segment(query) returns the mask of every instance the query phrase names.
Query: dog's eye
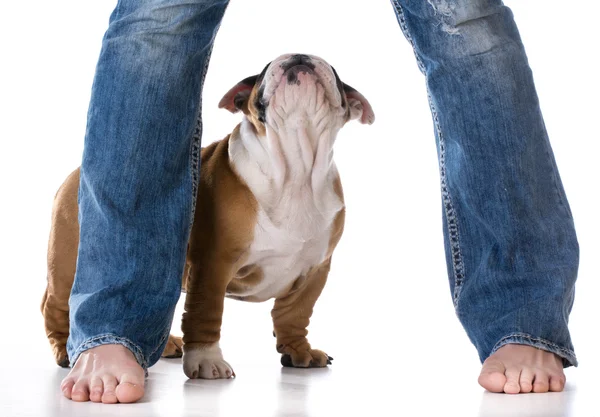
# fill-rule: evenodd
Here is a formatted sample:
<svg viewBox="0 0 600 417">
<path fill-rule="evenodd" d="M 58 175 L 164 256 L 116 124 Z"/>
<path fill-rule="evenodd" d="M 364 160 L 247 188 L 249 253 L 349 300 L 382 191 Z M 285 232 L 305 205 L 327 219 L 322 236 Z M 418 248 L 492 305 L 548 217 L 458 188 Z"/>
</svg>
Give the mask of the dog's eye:
<svg viewBox="0 0 600 417">
<path fill-rule="evenodd" d="M 261 86 L 258 91 L 255 98 L 254 103 L 254 105 L 258 112 L 258 120 L 263 123 L 267 122 L 266 121 L 266 105 L 263 98 L 264 94 L 264 86 Z"/>
</svg>

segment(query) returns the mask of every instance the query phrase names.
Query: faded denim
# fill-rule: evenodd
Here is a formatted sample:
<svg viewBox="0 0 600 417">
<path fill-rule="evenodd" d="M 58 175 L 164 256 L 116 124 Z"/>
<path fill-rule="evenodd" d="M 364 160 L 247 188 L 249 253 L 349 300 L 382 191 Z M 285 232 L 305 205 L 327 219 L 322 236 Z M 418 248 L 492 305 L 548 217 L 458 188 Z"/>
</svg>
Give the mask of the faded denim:
<svg viewBox="0 0 600 417">
<path fill-rule="evenodd" d="M 425 73 L 438 149 L 442 195 L 445 245 L 450 286 L 458 317 L 483 360 L 506 343 L 528 344 L 562 356 L 565 366 L 577 364 L 567 325 L 573 301 L 578 262 L 578 246 L 571 214 L 542 119 L 530 68 L 510 10 L 498 0 L 391 0 L 401 28 L 413 47 L 420 69 Z M 179 293 L 196 192 L 201 129 L 201 91 L 216 33 L 227 6 L 228 0 L 120 0 L 111 16 L 96 71 L 88 117 L 79 194 L 80 242 L 76 275 L 70 302 L 70 335 L 67 347 L 71 365 L 85 349 L 114 342 L 128 347 L 145 370 L 156 362 L 165 346 Z"/>
<path fill-rule="evenodd" d="M 531 71 L 511 10 L 498 0 L 391 0 L 401 28 L 413 47 L 419 67 L 425 75 L 438 149 L 443 211 L 445 247 L 450 286 L 457 314 L 482 361 L 501 347 L 510 343 L 529 345 L 552 352 L 562 357 L 564 366 L 578 365 L 567 325 L 574 298 L 574 289 L 579 261 L 579 250 L 572 215 L 559 175 L 540 109 Z"/>
<path fill-rule="evenodd" d="M 166 344 L 176 304 L 179 298 L 197 183 L 201 129 L 200 112 L 200 94 L 214 40 L 229 0 L 120 0 L 110 18 L 110 23 L 104 38 L 93 85 L 82 161 L 79 200 L 80 241 L 75 279 L 70 298 L 70 334 L 67 345 L 70 360 L 73 365 L 82 351 L 102 344 L 119 343 L 130 349 L 142 367 L 147 368 L 158 360 Z"/>
</svg>

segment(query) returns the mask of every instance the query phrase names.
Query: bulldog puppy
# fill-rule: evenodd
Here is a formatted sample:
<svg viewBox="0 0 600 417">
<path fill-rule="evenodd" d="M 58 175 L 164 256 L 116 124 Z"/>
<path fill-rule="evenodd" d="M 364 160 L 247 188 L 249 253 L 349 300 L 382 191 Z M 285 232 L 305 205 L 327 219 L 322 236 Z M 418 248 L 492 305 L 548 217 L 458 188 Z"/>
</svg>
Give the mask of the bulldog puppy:
<svg viewBox="0 0 600 417">
<path fill-rule="evenodd" d="M 342 234 L 344 222 L 344 203 L 341 183 L 333 158 L 332 148 L 338 132 L 345 123 L 353 119 L 370 124 L 374 121 L 374 113 L 368 101 L 356 90 L 342 82 L 333 67 L 319 57 L 300 54 L 287 54 L 279 57 L 267 65 L 260 74 L 245 78 L 226 93 L 218 106 L 234 113 L 241 111 L 244 118 L 229 136 L 202 149 L 194 222 L 189 240 L 183 287 L 186 291 L 185 310 L 182 323 L 183 349 L 179 338 L 171 337 L 163 356 L 177 356 L 183 351 L 184 372 L 190 378 L 228 378 L 234 375 L 233 368 L 224 360 L 219 343 L 224 301 L 225 297 L 246 301 L 260 302 L 275 298 L 272 315 L 277 351 L 282 354 L 281 365 L 297 367 L 325 367 L 333 359 L 325 353 L 312 348 L 307 339 L 307 327 L 315 304 L 326 282 L 333 251 Z M 59 366 L 69 365 L 65 347 L 68 334 L 68 299 L 74 276 L 78 242 L 77 197 L 79 174 L 77 169 L 63 184 L 55 200 L 48 258 L 48 286 L 42 305 L 47 334 Z"/>
</svg>

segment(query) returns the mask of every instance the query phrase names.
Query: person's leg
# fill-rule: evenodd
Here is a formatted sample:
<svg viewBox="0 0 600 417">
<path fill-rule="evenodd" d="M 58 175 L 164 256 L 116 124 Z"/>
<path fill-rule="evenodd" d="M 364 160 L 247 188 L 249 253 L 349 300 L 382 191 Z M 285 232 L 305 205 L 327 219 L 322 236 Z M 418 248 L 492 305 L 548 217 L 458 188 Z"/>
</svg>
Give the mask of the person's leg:
<svg viewBox="0 0 600 417">
<path fill-rule="evenodd" d="M 546 132 L 527 58 L 511 11 L 498 0 L 391 0 L 402 30 L 413 46 L 419 66 L 425 75 L 436 134 L 441 180 L 446 256 L 452 294 L 458 316 L 484 364 L 479 382 L 488 390 L 500 392 L 559 391 L 564 387 L 563 366 L 577 365 L 567 325 L 574 297 L 574 286 L 578 269 L 579 251 L 572 217 Z"/>
<path fill-rule="evenodd" d="M 83 155 L 79 193 L 80 240 L 76 274 L 70 300 L 70 333 L 66 349 L 73 368 L 62 384 L 63 395 L 78 401 L 131 402 L 143 396 L 144 371 L 158 360 L 167 341 L 176 303 L 179 297 L 198 174 L 200 138 L 200 96 L 213 42 L 229 0 L 120 0 L 112 14 L 104 39 L 93 86 Z"/>
</svg>

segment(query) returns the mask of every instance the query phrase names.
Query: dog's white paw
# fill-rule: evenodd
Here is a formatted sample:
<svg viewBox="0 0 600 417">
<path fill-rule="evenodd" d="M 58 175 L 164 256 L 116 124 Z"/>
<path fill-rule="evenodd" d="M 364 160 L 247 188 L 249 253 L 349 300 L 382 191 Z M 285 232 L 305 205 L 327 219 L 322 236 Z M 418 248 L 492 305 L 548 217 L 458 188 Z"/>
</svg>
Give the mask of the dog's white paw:
<svg viewBox="0 0 600 417">
<path fill-rule="evenodd" d="M 184 346 L 183 360 L 184 372 L 187 377 L 191 379 L 195 379 L 199 378 L 206 379 L 227 379 L 236 376 L 232 368 L 223 358 L 219 343 L 216 343 L 211 346 L 196 349 L 186 350 Z"/>
</svg>

